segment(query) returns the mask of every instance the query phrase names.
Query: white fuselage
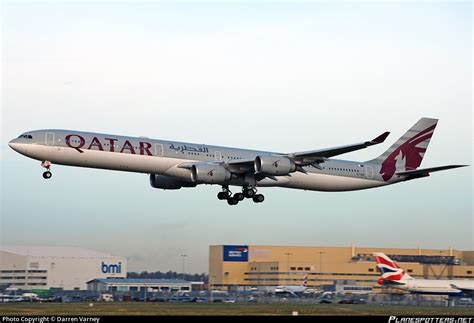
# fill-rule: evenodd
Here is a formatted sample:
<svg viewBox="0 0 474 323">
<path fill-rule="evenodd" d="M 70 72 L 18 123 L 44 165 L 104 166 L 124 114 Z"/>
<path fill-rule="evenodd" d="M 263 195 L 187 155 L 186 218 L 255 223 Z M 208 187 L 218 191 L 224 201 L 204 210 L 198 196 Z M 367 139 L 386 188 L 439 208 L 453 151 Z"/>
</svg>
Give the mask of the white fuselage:
<svg viewBox="0 0 474 323">
<path fill-rule="evenodd" d="M 260 155 L 274 155 L 278 153 L 197 144 L 158 140 L 140 137 L 130 137 L 64 130 L 40 130 L 28 132 L 29 138 L 20 138 L 12 140 L 9 144 L 16 151 L 26 156 L 42 161 L 49 161 L 53 164 L 134 172 L 165 175 L 185 181 L 190 181 L 190 173 L 189 169 L 178 167 L 180 164 L 198 162 L 229 162 L 241 159 L 250 159 Z M 329 159 L 321 164 L 322 168 L 318 169 L 312 166 L 305 166 L 304 170 L 308 173 L 295 172 L 285 176 L 278 176 L 257 181 L 255 186 L 275 186 L 318 191 L 345 191 L 365 189 L 391 184 L 401 180 L 396 178 L 390 181 L 383 181 L 379 173 L 380 166 L 376 164 Z M 242 180 L 231 180 L 228 185 L 242 185 Z"/>
<path fill-rule="evenodd" d="M 398 282 L 402 285 L 398 285 L 395 287 L 414 293 L 439 294 L 458 294 L 462 292 L 462 290 L 469 290 L 474 291 L 474 281 L 470 280 L 439 280 L 417 279 L 409 279 L 411 280 L 402 281 Z"/>
<path fill-rule="evenodd" d="M 277 286 L 274 291 L 274 293 L 288 293 L 295 294 L 304 292 L 307 288 L 306 286 Z"/>
</svg>

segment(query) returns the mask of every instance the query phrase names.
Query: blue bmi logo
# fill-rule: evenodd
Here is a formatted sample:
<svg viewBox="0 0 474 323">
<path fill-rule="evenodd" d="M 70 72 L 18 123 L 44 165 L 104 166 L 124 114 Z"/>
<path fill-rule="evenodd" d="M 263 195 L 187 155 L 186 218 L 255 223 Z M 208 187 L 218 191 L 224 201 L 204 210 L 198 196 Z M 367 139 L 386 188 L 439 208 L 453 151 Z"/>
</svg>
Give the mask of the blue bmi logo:
<svg viewBox="0 0 474 323">
<path fill-rule="evenodd" d="M 121 262 L 120 262 L 117 264 L 109 264 L 109 265 L 102 262 L 101 265 L 101 269 L 102 273 L 106 274 L 109 273 L 113 274 L 117 273 L 121 273 Z"/>
</svg>

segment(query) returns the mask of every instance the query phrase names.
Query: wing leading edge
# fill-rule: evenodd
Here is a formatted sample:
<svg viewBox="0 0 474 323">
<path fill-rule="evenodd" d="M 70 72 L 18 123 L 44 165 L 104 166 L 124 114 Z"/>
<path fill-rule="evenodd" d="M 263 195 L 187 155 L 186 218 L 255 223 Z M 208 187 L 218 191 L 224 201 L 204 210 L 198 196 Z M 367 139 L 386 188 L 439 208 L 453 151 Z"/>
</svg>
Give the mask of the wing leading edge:
<svg viewBox="0 0 474 323">
<path fill-rule="evenodd" d="M 317 164 L 331 157 L 366 148 L 370 146 L 379 144 L 384 142 L 390 133 L 391 132 L 385 132 L 377 137 L 369 141 L 364 142 L 355 144 L 331 148 L 316 150 L 301 152 L 287 154 L 286 156 L 291 159 L 296 163 L 301 166 L 308 165 L 315 163 Z"/>
<path fill-rule="evenodd" d="M 301 166 L 312 165 L 320 169 L 319 163 L 323 162 L 328 158 L 354 151 L 366 148 L 373 145 L 382 144 L 391 132 L 384 132 L 384 133 L 369 141 L 355 144 L 336 147 L 309 151 L 285 154 L 271 154 L 274 156 L 282 156 L 291 159 L 298 167 L 299 171 L 305 172 Z M 254 173 L 254 165 L 255 159 L 243 159 L 239 160 L 206 162 L 203 163 L 222 164 L 233 173 L 240 174 L 251 172 Z M 179 165 L 178 168 L 186 168 L 190 169 L 192 165 L 203 162 L 187 162 Z"/>
</svg>

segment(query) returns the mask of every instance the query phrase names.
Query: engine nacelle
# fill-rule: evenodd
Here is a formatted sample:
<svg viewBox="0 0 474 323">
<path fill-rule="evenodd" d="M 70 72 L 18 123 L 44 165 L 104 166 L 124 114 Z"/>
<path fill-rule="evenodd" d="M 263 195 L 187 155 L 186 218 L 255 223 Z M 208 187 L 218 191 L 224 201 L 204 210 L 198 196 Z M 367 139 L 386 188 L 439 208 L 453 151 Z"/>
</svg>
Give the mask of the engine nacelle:
<svg viewBox="0 0 474 323">
<path fill-rule="evenodd" d="M 154 188 L 156 188 L 168 190 L 174 190 L 179 189 L 183 187 L 194 187 L 197 185 L 194 183 L 192 183 L 184 181 L 179 180 L 169 176 L 164 175 L 150 174 L 150 185 Z"/>
<path fill-rule="evenodd" d="M 254 163 L 254 168 L 256 173 L 262 173 L 270 175 L 286 175 L 296 171 L 296 166 L 294 162 L 287 158 L 282 156 L 257 156 Z"/>
<path fill-rule="evenodd" d="M 192 166 L 191 171 L 191 179 L 193 183 L 219 184 L 223 183 L 231 178 L 231 174 L 229 170 L 224 167 L 219 165 L 207 164 L 197 164 Z"/>
</svg>

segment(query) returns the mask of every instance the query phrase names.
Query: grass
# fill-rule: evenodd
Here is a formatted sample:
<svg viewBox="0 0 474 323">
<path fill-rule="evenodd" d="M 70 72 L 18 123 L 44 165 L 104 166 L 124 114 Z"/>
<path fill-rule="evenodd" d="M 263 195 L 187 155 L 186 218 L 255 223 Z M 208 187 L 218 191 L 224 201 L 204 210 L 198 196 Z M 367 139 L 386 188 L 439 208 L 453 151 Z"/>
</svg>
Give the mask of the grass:
<svg viewBox="0 0 474 323">
<path fill-rule="evenodd" d="M 91 307 L 86 303 L 11 303 L 0 303 L 0 315 L 88 315 L 92 316 L 101 315 L 215 315 L 292 315 L 292 311 L 296 311 L 301 315 L 401 315 L 470 316 L 474 316 L 474 308 L 446 307 L 433 307 L 362 305 L 316 304 L 275 304 L 235 303 L 231 304 L 221 303 L 121 303 L 96 303 Z"/>
</svg>

